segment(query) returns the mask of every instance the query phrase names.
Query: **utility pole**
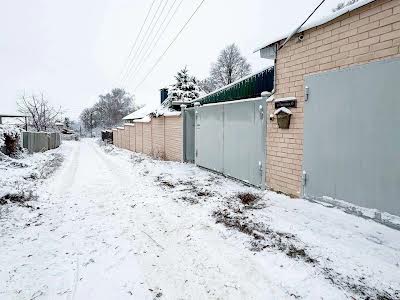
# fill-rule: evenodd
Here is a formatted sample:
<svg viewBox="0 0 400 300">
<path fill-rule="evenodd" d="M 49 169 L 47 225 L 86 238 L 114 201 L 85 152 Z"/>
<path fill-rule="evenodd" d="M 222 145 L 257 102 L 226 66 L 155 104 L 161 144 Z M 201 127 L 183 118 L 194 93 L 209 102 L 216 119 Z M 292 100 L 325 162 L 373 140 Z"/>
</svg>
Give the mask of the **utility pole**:
<svg viewBox="0 0 400 300">
<path fill-rule="evenodd" d="M 92 130 L 93 126 L 93 114 L 91 111 L 90 116 L 90 127 L 91 139 L 93 136 Z"/>
</svg>

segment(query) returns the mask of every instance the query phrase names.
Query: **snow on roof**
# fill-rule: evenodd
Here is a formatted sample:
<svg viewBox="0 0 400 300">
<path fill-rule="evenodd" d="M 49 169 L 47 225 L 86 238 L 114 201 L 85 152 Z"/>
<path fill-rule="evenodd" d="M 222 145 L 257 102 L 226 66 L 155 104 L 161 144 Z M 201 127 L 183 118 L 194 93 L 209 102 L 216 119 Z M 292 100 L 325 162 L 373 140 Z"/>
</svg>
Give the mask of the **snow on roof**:
<svg viewBox="0 0 400 300">
<path fill-rule="evenodd" d="M 147 123 L 151 121 L 151 118 L 148 116 L 146 116 L 140 119 L 136 119 L 132 121 L 134 122 L 141 123 Z"/>
<path fill-rule="evenodd" d="M 152 112 L 152 115 L 156 116 L 154 117 L 165 116 L 178 116 L 182 113 L 180 111 L 176 111 L 168 107 L 165 107 L 161 105 L 162 106 L 160 106 Z"/>
<path fill-rule="evenodd" d="M 322 25 L 331 21 L 337 18 L 342 15 L 354 10 L 360 7 L 375 1 L 377 0 L 360 0 L 353 4 L 345 7 L 339 10 L 319 18 L 315 20 L 310 21 L 304 24 L 297 32 L 302 32 L 309 29 Z M 269 39 L 268 42 L 256 48 L 254 52 L 260 51 L 260 50 L 284 39 L 285 39 L 294 32 L 287 32 L 285 33 L 281 33 L 276 36 Z"/>
<path fill-rule="evenodd" d="M 123 120 L 137 120 L 142 119 L 150 115 L 154 115 L 155 117 L 164 116 L 178 116 L 182 113 L 180 111 L 176 111 L 162 105 L 158 104 L 159 105 L 147 105 L 144 107 L 124 117 Z M 145 121 L 143 122 L 147 122 L 149 121 Z"/>
<path fill-rule="evenodd" d="M 147 105 L 124 117 L 123 120 L 131 120 L 140 119 L 148 115 L 152 112 L 157 108 L 157 105 L 153 104 L 147 104 Z"/>
<path fill-rule="evenodd" d="M 282 107 L 278 109 L 274 112 L 274 115 L 277 115 L 282 112 L 288 114 L 288 115 L 292 115 L 292 113 L 289 109 L 285 107 Z"/>
</svg>

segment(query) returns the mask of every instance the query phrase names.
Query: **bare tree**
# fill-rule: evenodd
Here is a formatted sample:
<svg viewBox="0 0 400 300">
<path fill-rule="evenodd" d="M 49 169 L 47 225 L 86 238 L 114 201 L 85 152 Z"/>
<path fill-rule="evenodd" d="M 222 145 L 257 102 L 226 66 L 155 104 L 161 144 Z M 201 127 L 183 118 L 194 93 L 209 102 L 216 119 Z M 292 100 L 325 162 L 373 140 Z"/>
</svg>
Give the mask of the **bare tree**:
<svg viewBox="0 0 400 300">
<path fill-rule="evenodd" d="M 201 80 L 200 79 L 199 84 L 200 90 L 201 90 L 208 94 L 209 93 L 210 93 L 217 89 L 216 83 L 210 78 L 205 78 L 207 79 Z"/>
<path fill-rule="evenodd" d="M 85 129 L 91 132 L 93 129 L 99 127 L 101 124 L 100 115 L 93 107 L 91 108 L 87 108 L 83 110 L 80 116 L 80 119 Z"/>
<path fill-rule="evenodd" d="M 213 63 L 211 69 L 210 73 L 210 77 L 206 79 L 201 82 L 201 87 L 205 92 L 209 92 L 234 82 L 247 75 L 251 73 L 251 67 L 246 58 L 242 56 L 239 49 L 236 44 L 233 43 L 222 50 L 220 53 L 216 63 Z"/>
<path fill-rule="evenodd" d="M 37 131 L 46 131 L 49 129 L 54 127 L 54 123 L 61 112 L 61 107 L 57 109 L 50 105 L 48 101 L 45 98 L 43 94 L 39 96 L 34 95 L 30 96 L 23 95 L 17 102 L 19 112 L 29 116 L 29 125 Z"/>
<path fill-rule="evenodd" d="M 94 128 L 101 127 L 107 128 L 115 126 L 121 123 L 123 117 L 134 111 L 140 108 L 134 104 L 133 97 L 123 89 L 115 88 L 111 92 L 104 95 L 100 95 L 98 101 L 91 108 L 87 108 L 83 110 L 80 116 L 82 123 L 86 130 L 92 131 Z"/>
<path fill-rule="evenodd" d="M 109 93 L 99 96 L 99 101 L 94 105 L 93 109 L 100 114 L 100 121 L 102 126 L 108 127 L 113 126 L 120 123 L 123 117 L 137 109 L 133 102 L 133 97 L 128 93 L 124 89 L 116 88 Z"/>
</svg>

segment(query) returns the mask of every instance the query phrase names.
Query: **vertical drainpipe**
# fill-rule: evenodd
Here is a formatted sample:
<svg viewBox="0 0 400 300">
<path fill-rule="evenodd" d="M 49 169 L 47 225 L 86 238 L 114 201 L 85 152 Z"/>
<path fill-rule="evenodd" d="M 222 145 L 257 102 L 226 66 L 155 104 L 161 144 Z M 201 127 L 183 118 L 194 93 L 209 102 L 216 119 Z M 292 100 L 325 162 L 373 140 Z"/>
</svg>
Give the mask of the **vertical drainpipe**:
<svg viewBox="0 0 400 300">
<path fill-rule="evenodd" d="M 200 108 L 200 102 L 196 102 L 194 103 L 195 111 L 195 157 L 194 162 L 195 160 L 195 164 L 197 167 L 197 153 L 198 155 L 197 146 L 197 122 L 198 112 L 197 110 L 199 106 Z"/>
</svg>

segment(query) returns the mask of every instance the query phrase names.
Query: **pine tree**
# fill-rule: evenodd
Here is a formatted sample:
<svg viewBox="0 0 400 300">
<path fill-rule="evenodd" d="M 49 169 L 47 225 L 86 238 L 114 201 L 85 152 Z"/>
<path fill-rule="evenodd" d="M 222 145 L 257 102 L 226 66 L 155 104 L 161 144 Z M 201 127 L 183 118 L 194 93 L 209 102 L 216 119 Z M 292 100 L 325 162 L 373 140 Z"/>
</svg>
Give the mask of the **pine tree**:
<svg viewBox="0 0 400 300">
<path fill-rule="evenodd" d="M 189 70 L 185 67 L 177 73 L 175 77 L 176 83 L 172 85 L 169 89 L 168 94 L 168 98 L 169 102 L 175 101 L 188 102 L 198 98 L 200 95 L 200 91 L 198 83 L 195 77 L 189 75 Z"/>
</svg>

